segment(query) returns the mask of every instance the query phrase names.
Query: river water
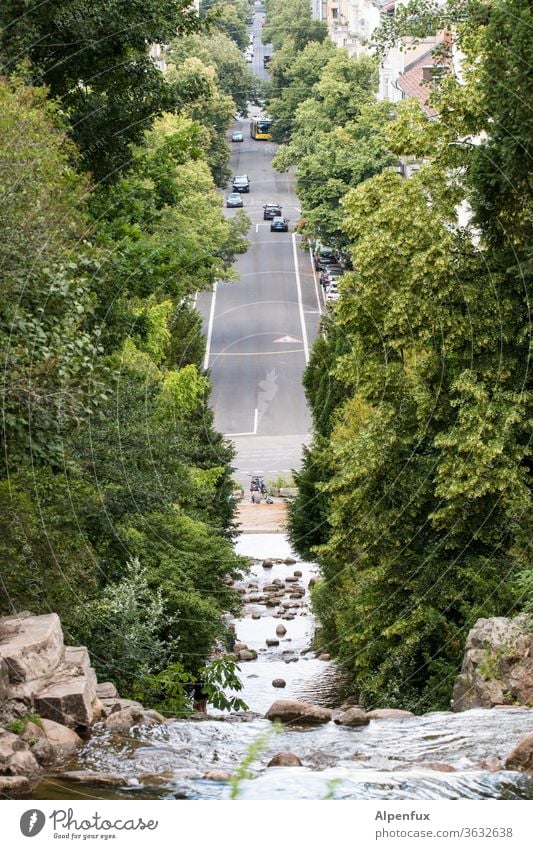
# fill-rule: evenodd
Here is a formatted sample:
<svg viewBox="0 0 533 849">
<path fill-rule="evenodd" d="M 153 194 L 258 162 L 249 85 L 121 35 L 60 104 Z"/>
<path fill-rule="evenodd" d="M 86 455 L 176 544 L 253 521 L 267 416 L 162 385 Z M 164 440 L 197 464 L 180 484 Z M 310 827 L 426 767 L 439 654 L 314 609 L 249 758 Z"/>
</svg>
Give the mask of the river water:
<svg viewBox="0 0 533 849">
<path fill-rule="evenodd" d="M 307 590 L 302 600 L 285 598 L 287 603 L 299 601 L 302 607 L 268 607 L 256 601 L 246 602 L 243 618 L 236 623 L 237 638 L 258 652 L 257 660 L 241 663 L 242 693 L 251 713 L 240 719 L 218 716 L 201 721 L 181 720 L 150 728 L 139 727 L 120 737 L 99 728 L 65 768 L 123 775 L 125 784 L 117 789 L 103 789 L 95 785 L 72 784 L 56 777 L 44 780 L 32 797 L 36 799 L 116 798 L 225 799 L 230 792 L 227 780 L 206 778 L 208 772 L 235 774 L 252 744 L 260 743 L 257 759 L 250 768 L 254 777 L 240 782 L 239 799 L 489 799 L 533 799 L 533 777 L 505 770 L 491 771 L 485 760 L 504 759 L 524 734 L 533 731 L 533 709 L 473 710 L 458 714 L 438 712 L 412 718 L 372 720 L 369 725 L 357 728 L 340 727 L 333 723 L 305 729 L 288 728 L 275 732 L 271 723 L 262 716 L 276 698 L 296 698 L 335 708 L 342 700 L 342 681 L 333 661 L 318 660 L 310 647 L 315 624 L 308 606 L 308 582 L 317 571 L 313 563 L 277 564 L 266 570 L 261 565 L 263 558 L 282 559 L 292 554 L 284 535 L 242 535 L 236 545 L 238 552 L 258 559 L 241 585 L 245 599 L 261 593 L 262 587 L 301 572 L 296 583 Z M 289 751 L 300 757 L 303 767 L 267 767 L 269 760 L 279 751 Z M 273 638 L 278 624 L 283 624 L 287 631 L 277 646 L 267 647 L 265 640 Z M 275 689 L 271 682 L 278 677 L 286 681 L 284 689 Z M 295 618 L 274 618 L 277 611 Z"/>
</svg>

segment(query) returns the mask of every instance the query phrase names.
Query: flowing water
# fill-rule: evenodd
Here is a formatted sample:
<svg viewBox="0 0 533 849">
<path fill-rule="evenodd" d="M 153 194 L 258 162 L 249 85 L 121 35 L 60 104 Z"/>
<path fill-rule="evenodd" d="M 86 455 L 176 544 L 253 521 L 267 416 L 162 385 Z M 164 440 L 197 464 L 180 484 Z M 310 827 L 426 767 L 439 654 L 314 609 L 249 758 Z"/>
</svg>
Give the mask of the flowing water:
<svg viewBox="0 0 533 849">
<path fill-rule="evenodd" d="M 208 772 L 235 774 L 252 744 L 261 741 L 260 751 L 252 767 L 253 778 L 243 781 L 239 786 L 240 799 L 451 799 L 470 798 L 533 799 L 533 777 L 505 770 L 491 771 L 485 760 L 504 759 L 524 734 L 533 731 L 533 709 L 473 710 L 458 714 L 438 712 L 412 718 L 372 720 L 369 725 L 350 729 L 333 723 L 305 729 L 287 728 L 277 732 L 262 715 L 276 698 L 296 698 L 335 708 L 342 700 L 342 681 L 332 661 L 318 660 L 310 648 L 315 623 L 307 605 L 309 579 L 316 573 L 315 565 L 301 562 L 291 565 L 279 563 L 267 570 L 260 565 L 263 558 L 285 558 L 291 554 L 286 537 L 279 535 L 244 535 L 236 542 L 239 553 L 259 558 L 241 586 L 245 599 L 261 593 L 261 588 L 301 571 L 297 584 L 307 589 L 300 607 L 268 607 L 256 601 L 246 602 L 243 618 L 236 623 L 237 638 L 258 652 L 258 660 L 242 663 L 243 697 L 252 712 L 239 719 L 222 715 L 204 720 L 182 720 L 151 728 L 139 727 L 121 737 L 99 729 L 66 767 L 124 775 L 124 786 L 110 790 L 88 785 L 74 785 L 56 778 L 44 780 L 33 796 L 40 799 L 97 798 L 225 799 L 230 795 L 227 781 L 204 778 Z M 299 756 L 303 767 L 267 767 L 272 755 L 287 750 Z M 266 638 L 273 638 L 280 622 L 288 630 L 277 646 L 266 647 Z M 282 689 L 273 689 L 272 680 L 283 677 L 287 685 Z M 273 618 L 278 610 L 294 619 Z"/>
</svg>

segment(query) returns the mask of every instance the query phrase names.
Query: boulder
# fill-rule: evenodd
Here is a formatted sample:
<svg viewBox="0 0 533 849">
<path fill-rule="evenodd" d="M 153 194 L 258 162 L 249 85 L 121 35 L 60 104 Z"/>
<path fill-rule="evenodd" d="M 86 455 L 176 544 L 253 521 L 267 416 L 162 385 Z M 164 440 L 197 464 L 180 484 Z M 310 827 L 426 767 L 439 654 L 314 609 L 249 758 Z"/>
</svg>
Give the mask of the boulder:
<svg viewBox="0 0 533 849">
<path fill-rule="evenodd" d="M 332 717 L 332 711 L 322 707 L 308 703 L 295 700 L 277 700 L 271 706 L 265 715 L 268 720 L 278 720 L 285 723 L 312 725 L 322 724 L 330 721 Z"/>
<path fill-rule="evenodd" d="M 116 773 L 95 772 L 87 770 L 74 770 L 56 774 L 55 778 L 68 781 L 75 783 L 82 783 L 105 787 L 115 787 L 136 785 L 138 783 L 136 779 L 132 779 Z"/>
<path fill-rule="evenodd" d="M 370 711 L 366 714 L 369 719 L 394 719 L 411 718 L 415 716 L 415 714 L 409 711 L 398 709 L 377 709 Z"/>
<path fill-rule="evenodd" d="M 281 766 L 285 767 L 286 766 L 302 766 L 302 762 L 297 756 L 290 752 L 280 752 L 273 757 L 269 762 L 267 766 L 270 767 Z"/>
<path fill-rule="evenodd" d="M 358 707 L 352 707 L 336 716 L 334 720 L 335 723 L 342 726 L 355 727 L 369 724 L 370 720 L 364 710 Z"/>
<path fill-rule="evenodd" d="M 533 616 L 523 614 L 514 618 L 496 617 L 478 620 L 468 635 L 461 672 L 454 684 L 452 705 L 454 712 L 479 707 L 488 708 L 500 705 L 529 705 L 533 700 Z"/>
<path fill-rule="evenodd" d="M 286 681 L 283 679 L 279 678 L 272 680 L 272 686 L 276 688 L 284 688 L 286 685 Z"/>
<path fill-rule="evenodd" d="M 251 661 L 257 659 L 257 652 L 252 649 L 245 649 L 238 652 L 238 659 L 241 661 Z"/>
<path fill-rule="evenodd" d="M 283 562 L 287 565 L 292 565 L 297 563 L 297 560 L 289 556 L 285 558 L 284 558 Z"/>
<path fill-rule="evenodd" d="M 0 798 L 4 797 L 8 799 L 18 796 L 27 797 L 34 787 L 35 782 L 31 781 L 28 777 L 20 775 L 11 775 L 1 776 L 0 774 Z"/>
<path fill-rule="evenodd" d="M 81 746 L 83 741 L 76 732 L 71 729 L 52 720 L 42 719 L 42 725 L 46 738 L 56 752 L 63 754 L 71 753 L 79 746 Z"/>
<path fill-rule="evenodd" d="M 53 683 L 39 692 L 34 699 L 34 708 L 40 716 L 72 727 L 80 726 L 87 727 L 91 725 L 94 720 L 93 703 L 96 697 L 96 678 L 94 673 L 79 675 L 57 683 Z"/>
<path fill-rule="evenodd" d="M 238 641 L 234 643 L 233 651 L 238 654 L 239 652 L 243 650 L 247 650 L 248 648 L 247 644 L 243 642 Z"/>
<path fill-rule="evenodd" d="M 314 587 L 317 583 L 317 579 L 316 577 L 312 577 L 309 579 L 308 586 L 310 588 Z"/>
<path fill-rule="evenodd" d="M 257 620 L 261 619 L 261 614 L 259 613 L 252 613 L 251 617 L 253 620 Z"/>
<path fill-rule="evenodd" d="M 105 721 L 105 725 L 108 730 L 117 733 L 121 733 L 129 731 L 131 727 L 138 725 L 155 724 L 155 721 L 148 717 L 143 709 L 128 707 L 111 714 Z"/>
<path fill-rule="evenodd" d="M 330 661 L 331 659 L 331 657 L 329 653 L 322 653 L 318 656 L 318 660 L 325 661 Z"/>
<path fill-rule="evenodd" d="M 266 638 L 266 645 L 269 646 L 273 647 L 275 646 L 279 646 L 279 639 L 272 638 L 268 638 L 267 640 Z"/>
<path fill-rule="evenodd" d="M 262 563 L 263 568 L 268 569 L 272 568 L 273 566 L 274 565 L 272 560 L 270 559 L 264 559 Z"/>
<path fill-rule="evenodd" d="M 505 768 L 513 770 L 521 770 L 526 771 L 533 776 L 533 732 L 525 735 L 505 760 Z"/>
<path fill-rule="evenodd" d="M 40 769 L 39 764 L 30 750 L 29 744 L 21 739 L 18 735 L 0 728 L 0 775 L 25 776 L 30 780 L 34 780 L 40 775 Z"/>
<path fill-rule="evenodd" d="M 295 570 L 293 573 L 294 576 L 298 578 L 302 577 L 303 572 L 299 570 Z"/>
<path fill-rule="evenodd" d="M 204 775 L 204 779 L 212 781 L 221 782 L 226 782 L 231 780 L 231 774 L 223 771 L 215 770 L 210 770 Z"/>
<path fill-rule="evenodd" d="M 498 757 L 494 755 L 490 755 L 479 763 L 479 767 L 484 770 L 491 772 L 495 772 L 500 771 L 504 768 L 504 764 L 502 762 Z"/>
<path fill-rule="evenodd" d="M 26 613 L 0 618 L 0 660 L 4 661 L 10 685 L 30 682 L 51 675 L 63 660 L 65 651 L 62 628 L 58 615 L 54 613 L 36 616 Z"/>
<path fill-rule="evenodd" d="M 285 582 L 288 583 L 297 583 L 299 578 L 293 575 L 292 576 L 288 576 L 285 578 Z"/>
<path fill-rule="evenodd" d="M 143 706 L 138 702 L 128 699 L 112 698 L 110 699 L 104 699 L 101 701 L 102 709 L 102 715 L 105 717 L 124 709 L 130 707 L 136 708 L 142 710 Z"/>
</svg>

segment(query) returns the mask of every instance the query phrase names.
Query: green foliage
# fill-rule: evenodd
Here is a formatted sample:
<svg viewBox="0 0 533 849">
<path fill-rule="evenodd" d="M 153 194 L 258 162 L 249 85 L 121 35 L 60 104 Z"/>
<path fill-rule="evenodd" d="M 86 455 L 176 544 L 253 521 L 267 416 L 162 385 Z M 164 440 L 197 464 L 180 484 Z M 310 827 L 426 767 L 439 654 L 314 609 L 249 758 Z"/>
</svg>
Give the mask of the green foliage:
<svg viewBox="0 0 533 849">
<path fill-rule="evenodd" d="M 240 691 L 243 686 L 237 674 L 239 668 L 235 661 L 227 656 L 211 661 L 195 674 L 188 672 L 181 663 L 173 663 L 156 675 L 146 676 L 134 684 L 134 697 L 167 716 L 189 716 L 192 711 L 191 699 L 192 689 L 191 684 L 202 683 L 202 692 L 206 694 L 207 702 L 220 710 L 247 710 L 247 705 L 238 697 L 224 693 L 226 687 L 233 691 Z"/>
<path fill-rule="evenodd" d="M 42 719 L 38 713 L 30 712 L 17 719 L 12 721 L 6 725 L 7 730 L 13 733 L 20 735 L 24 732 L 28 723 L 32 723 L 41 727 L 42 725 Z"/>
<path fill-rule="evenodd" d="M 92 172 L 96 180 L 114 181 L 131 162 L 131 146 L 143 142 L 144 133 L 163 112 L 176 112 L 188 99 L 199 94 L 202 86 L 194 79 L 189 87 L 178 89 L 165 79 L 148 54 L 147 44 L 167 44 L 177 34 L 197 31 L 199 23 L 187 0 L 91 0 L 50 0 L 44 5 L 26 6 L 22 15 L 19 0 L 5 0 L 0 9 L 1 48 L 4 74 L 12 74 L 24 60 L 30 63 L 24 72 L 34 83 L 48 86 L 52 97 L 60 100 L 72 137 L 80 149 L 82 167 Z"/>
<path fill-rule="evenodd" d="M 278 52 L 287 38 L 291 41 L 295 55 L 301 52 L 310 41 L 323 42 L 327 35 L 327 28 L 325 22 L 313 20 L 311 13 L 311 6 L 308 0 L 291 0 L 290 4 L 280 0 L 265 0 L 267 24 L 263 29 L 262 38 L 264 44 L 272 43 L 274 50 Z"/>
<path fill-rule="evenodd" d="M 243 781 L 250 780 L 255 776 L 250 767 L 255 763 L 269 743 L 273 735 L 281 729 L 281 724 L 274 723 L 263 733 L 256 738 L 248 747 L 246 754 L 233 775 L 230 782 L 230 800 L 237 800 L 241 794 L 241 786 Z"/>
<path fill-rule="evenodd" d="M 431 96 L 441 120 L 428 122 L 416 103 L 400 104 L 396 119 L 382 126 L 383 149 L 394 154 L 424 156 L 426 165 L 408 181 L 389 170 L 362 180 L 339 200 L 354 270 L 341 279 L 341 298 L 315 347 L 304 381 L 314 420 L 315 438 L 299 476 L 300 496 L 291 507 L 291 540 L 302 553 L 318 555 L 324 578 L 313 591 L 313 602 L 321 624 L 321 642 L 341 660 L 359 694 L 371 705 L 398 705 L 419 711 L 447 706 L 468 630 L 478 617 L 509 614 L 531 605 L 531 460 L 529 448 L 531 425 L 527 300 L 531 266 L 524 177 L 529 156 L 522 128 L 518 146 L 511 141 L 519 125 L 526 91 L 521 58 L 529 35 L 520 4 L 496 0 L 490 7 L 462 4 L 456 39 L 463 51 L 462 82 L 448 76 Z M 426 6 L 414 4 L 404 25 L 427 28 Z M 513 78 L 513 98 L 509 99 L 489 80 Z M 457 211 L 460 202 L 472 209 L 469 222 L 460 224 Z M 319 111 L 306 106 L 298 111 L 310 121 Z M 479 146 L 463 141 L 466 136 L 482 138 Z M 413 23 L 413 8 L 423 10 Z"/>
</svg>

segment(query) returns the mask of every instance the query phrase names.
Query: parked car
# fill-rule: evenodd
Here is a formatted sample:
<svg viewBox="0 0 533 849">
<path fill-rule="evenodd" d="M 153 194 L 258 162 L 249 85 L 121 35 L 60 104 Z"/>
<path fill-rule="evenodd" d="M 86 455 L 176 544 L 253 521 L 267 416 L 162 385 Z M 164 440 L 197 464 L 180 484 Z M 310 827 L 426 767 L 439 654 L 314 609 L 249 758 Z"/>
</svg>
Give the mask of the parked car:
<svg viewBox="0 0 533 849">
<path fill-rule="evenodd" d="M 233 179 L 232 187 L 234 192 L 243 192 L 248 193 L 250 190 L 250 183 L 249 179 L 247 175 L 236 175 Z"/>
<path fill-rule="evenodd" d="M 335 279 L 337 279 L 344 274 L 344 268 L 339 265 L 329 265 L 320 272 L 320 280 L 321 284 L 325 287 Z"/>
<path fill-rule="evenodd" d="M 325 298 L 326 302 L 334 302 L 339 300 L 340 294 L 336 283 L 332 283 L 326 287 Z"/>
<path fill-rule="evenodd" d="M 264 214 L 264 220 L 271 220 L 277 217 L 282 216 L 282 207 L 277 203 L 268 203 L 263 206 Z"/>
<path fill-rule="evenodd" d="M 275 216 L 271 221 L 270 230 L 278 232 L 288 232 L 288 228 L 289 220 L 282 216 Z"/>
<path fill-rule="evenodd" d="M 228 195 L 226 199 L 226 207 L 230 208 L 237 207 L 244 207 L 243 200 L 241 193 L 233 192 Z"/>
<path fill-rule="evenodd" d="M 233 133 L 232 132 L 231 141 L 234 142 L 243 142 L 244 138 L 244 136 L 242 132 L 238 131 Z"/>
<path fill-rule="evenodd" d="M 314 254 L 314 258 L 315 270 L 320 271 L 326 268 L 327 266 L 337 264 L 337 259 L 334 251 L 332 248 L 321 246 Z"/>
</svg>

